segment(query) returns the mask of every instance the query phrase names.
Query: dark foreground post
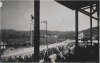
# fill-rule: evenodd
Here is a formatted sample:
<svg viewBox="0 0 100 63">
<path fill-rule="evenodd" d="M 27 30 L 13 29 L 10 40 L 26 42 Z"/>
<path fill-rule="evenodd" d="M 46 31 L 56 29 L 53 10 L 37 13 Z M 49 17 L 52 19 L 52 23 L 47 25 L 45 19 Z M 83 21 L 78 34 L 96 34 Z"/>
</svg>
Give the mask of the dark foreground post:
<svg viewBox="0 0 100 63">
<path fill-rule="evenodd" d="M 98 16 L 97 25 L 97 35 L 98 45 L 99 43 L 99 4 L 100 3 L 96 4 L 97 12 L 97 18 Z"/>
<path fill-rule="evenodd" d="M 78 10 L 76 8 L 75 13 L 75 35 L 76 33 L 75 38 L 76 42 L 75 43 L 76 48 L 75 46 L 75 52 L 77 55 L 78 51 Z"/>
<path fill-rule="evenodd" d="M 98 16 L 97 27 L 97 33 L 98 35 L 97 36 L 98 44 L 99 46 L 99 18 Z"/>
<path fill-rule="evenodd" d="M 92 5 L 90 5 L 90 37 L 91 47 L 92 45 Z"/>
<path fill-rule="evenodd" d="M 34 3 L 34 14 L 35 18 L 34 25 L 34 61 L 37 62 L 39 61 L 39 52 L 40 40 L 40 0 L 35 0 Z"/>
</svg>

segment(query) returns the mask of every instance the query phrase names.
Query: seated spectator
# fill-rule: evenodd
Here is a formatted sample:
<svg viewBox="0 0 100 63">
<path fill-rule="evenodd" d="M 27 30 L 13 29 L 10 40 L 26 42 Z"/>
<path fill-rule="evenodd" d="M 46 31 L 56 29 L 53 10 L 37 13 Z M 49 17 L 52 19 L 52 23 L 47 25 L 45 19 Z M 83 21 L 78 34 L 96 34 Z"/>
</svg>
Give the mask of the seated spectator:
<svg viewBox="0 0 100 63">
<path fill-rule="evenodd" d="M 50 62 L 50 58 L 48 57 L 47 53 L 45 53 L 44 60 L 44 62 Z"/>
<path fill-rule="evenodd" d="M 61 61 L 64 61 L 65 59 L 65 57 L 64 57 L 62 52 L 59 53 L 61 54 L 59 54 L 61 58 Z"/>
<path fill-rule="evenodd" d="M 38 62 L 40 63 L 44 63 L 44 59 L 42 59 Z"/>
<path fill-rule="evenodd" d="M 55 60 L 57 59 L 57 55 L 55 54 L 53 54 L 48 57 L 50 58 L 52 63 L 56 63 Z"/>
<path fill-rule="evenodd" d="M 58 62 L 61 62 L 61 56 L 59 55 L 57 55 L 57 59 L 54 61 Z"/>
<path fill-rule="evenodd" d="M 20 55 L 18 58 L 19 63 L 20 62 L 24 61 L 23 60 L 23 59 Z"/>
<path fill-rule="evenodd" d="M 8 60 L 8 62 L 12 62 L 13 61 L 11 57 L 9 57 Z"/>
<path fill-rule="evenodd" d="M 70 53 L 73 54 L 74 54 L 75 45 L 74 44 L 71 48 L 70 46 Z"/>
</svg>

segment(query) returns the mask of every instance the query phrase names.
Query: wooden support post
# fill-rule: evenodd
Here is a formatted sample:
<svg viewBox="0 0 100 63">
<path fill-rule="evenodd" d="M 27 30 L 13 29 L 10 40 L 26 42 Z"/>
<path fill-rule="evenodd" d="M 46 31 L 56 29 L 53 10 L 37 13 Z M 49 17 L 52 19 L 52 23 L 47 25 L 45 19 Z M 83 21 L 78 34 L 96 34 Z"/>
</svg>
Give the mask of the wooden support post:
<svg viewBox="0 0 100 63">
<path fill-rule="evenodd" d="M 75 34 L 76 32 L 75 40 L 76 40 L 75 44 L 76 48 L 75 47 L 75 52 L 77 55 L 78 49 L 78 10 L 75 10 Z"/>
<path fill-rule="evenodd" d="M 34 14 L 35 18 L 34 23 L 34 60 L 35 62 L 39 62 L 39 52 L 40 40 L 40 0 L 35 0 L 34 3 Z"/>
<path fill-rule="evenodd" d="M 100 36 L 99 31 L 99 20 L 98 18 L 97 25 L 98 23 L 97 27 L 97 31 L 98 39 L 97 37 L 98 41 L 98 45 L 99 43 L 99 34 Z"/>
<path fill-rule="evenodd" d="M 92 45 L 92 5 L 90 5 L 90 37 L 91 47 Z"/>
<path fill-rule="evenodd" d="M 99 44 L 99 20 L 98 18 L 97 25 L 97 34 L 98 46 Z"/>
<path fill-rule="evenodd" d="M 96 4 L 97 12 L 97 18 L 98 16 L 97 25 L 97 34 L 98 44 L 99 46 L 99 4 L 100 3 Z"/>
</svg>

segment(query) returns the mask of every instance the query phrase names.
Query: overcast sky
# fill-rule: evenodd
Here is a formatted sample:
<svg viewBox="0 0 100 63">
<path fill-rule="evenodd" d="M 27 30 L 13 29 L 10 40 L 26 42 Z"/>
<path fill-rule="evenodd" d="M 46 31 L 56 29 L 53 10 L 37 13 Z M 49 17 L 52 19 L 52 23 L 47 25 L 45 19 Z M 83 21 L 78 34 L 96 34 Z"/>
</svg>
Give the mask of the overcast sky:
<svg viewBox="0 0 100 63">
<path fill-rule="evenodd" d="M 34 2 L 32 1 L 19 1 L 15 0 L 17 1 L 5 1 L 3 2 L 3 6 L 0 10 L 1 10 L 1 28 L 4 29 L 8 29 L 23 30 L 30 30 L 30 28 L 31 14 L 35 15 L 34 14 Z M 75 29 L 75 12 L 72 10 L 71 10 L 68 8 L 52 0 L 53 1 L 41 1 L 40 6 L 40 21 L 47 21 L 48 23 L 48 30 L 57 31 L 74 31 Z M 89 17 L 80 13 L 79 14 L 79 30 L 83 30 L 88 28 L 90 27 L 89 24 L 90 24 Z M 41 29 L 45 29 L 45 24 L 43 23 L 41 23 L 40 26 Z M 97 25 L 96 21 L 94 19 L 93 22 L 93 27 Z"/>
</svg>

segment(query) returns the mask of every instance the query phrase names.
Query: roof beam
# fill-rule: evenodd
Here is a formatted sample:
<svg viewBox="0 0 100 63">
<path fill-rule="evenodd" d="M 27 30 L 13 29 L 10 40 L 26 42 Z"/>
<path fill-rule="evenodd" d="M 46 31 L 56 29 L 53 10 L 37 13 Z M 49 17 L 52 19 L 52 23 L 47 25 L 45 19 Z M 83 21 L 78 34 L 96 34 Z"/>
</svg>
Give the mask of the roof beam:
<svg viewBox="0 0 100 63">
<path fill-rule="evenodd" d="M 88 16 L 90 16 L 90 13 L 81 9 L 79 11 L 84 14 Z M 97 20 L 99 19 L 93 16 L 92 17 L 93 19 Z"/>
</svg>

